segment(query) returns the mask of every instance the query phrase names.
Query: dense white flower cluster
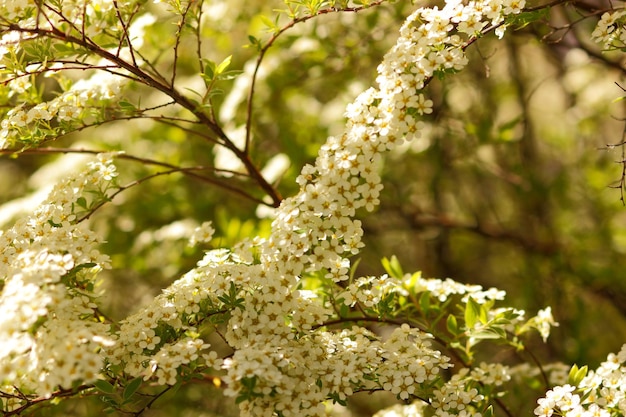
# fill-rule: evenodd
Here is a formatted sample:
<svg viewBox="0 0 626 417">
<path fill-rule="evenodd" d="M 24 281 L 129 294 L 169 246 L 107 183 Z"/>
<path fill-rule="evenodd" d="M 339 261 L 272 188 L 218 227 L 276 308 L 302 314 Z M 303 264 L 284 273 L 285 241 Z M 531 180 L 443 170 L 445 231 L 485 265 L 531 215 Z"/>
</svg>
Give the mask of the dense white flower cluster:
<svg viewBox="0 0 626 417">
<path fill-rule="evenodd" d="M 297 416 L 324 415 L 327 398 L 342 403 L 357 390 L 385 390 L 405 400 L 415 395 L 429 401 L 437 415 L 474 415 L 484 397 L 477 388 L 482 384 L 499 386 L 510 379 L 509 369 L 498 364 L 484 364 L 475 369 L 463 368 L 443 384 L 440 375 L 452 366 L 450 359 L 431 346 L 432 336 L 405 323 L 383 338 L 361 327 L 336 330 L 330 320 L 339 316 L 329 296 L 307 288 L 307 282 L 320 281 L 325 289 L 332 288 L 343 309 L 356 304 L 372 309 L 388 295 L 427 292 L 442 303 L 455 294 L 465 303 L 489 304 L 504 297 L 503 291 L 459 284 L 451 280 L 375 277 L 359 278 L 349 284 L 350 258 L 362 248 L 362 224 L 354 219 L 357 209 L 375 210 L 382 186 L 378 172 L 383 153 L 420 134 L 419 117 L 432 113 L 433 102 L 422 91 L 433 76 L 461 70 L 468 62 L 463 50 L 468 40 L 489 25 L 504 29 L 504 16 L 521 12 L 524 0 L 485 0 L 471 1 L 449 0 L 443 8 L 419 9 L 403 24 L 398 41 L 378 68 L 377 87 L 366 90 L 346 109 L 347 127 L 341 136 L 328 138 L 314 164 L 305 166 L 297 180 L 301 190 L 278 207 L 269 238 L 245 241 L 231 249 L 211 250 L 197 266 L 113 330 L 94 319 L 93 281 L 97 268 L 107 267 L 107 259 L 96 251 L 97 238 L 77 224 L 76 210 L 90 206 L 83 196 L 85 190 L 95 188 L 104 196 L 116 172 L 109 158 L 102 156 L 86 174 L 58 186 L 34 217 L 21 221 L 0 237 L 0 277 L 2 285 L 0 305 L 7 314 L 0 317 L 0 337 L 11 342 L 0 346 L 0 388 L 7 393 L 15 385 L 46 396 L 77 381 L 92 382 L 102 369 L 171 385 L 176 383 L 187 369 L 223 369 L 227 395 L 237 396 L 242 416 Z M 2 122 L 1 146 L 9 146 L 28 124 L 77 120 L 88 103 L 115 97 L 120 87 L 116 80 L 79 82 L 52 102 L 12 110 Z M 222 361 L 201 337 L 204 325 L 227 325 L 223 337 L 234 353 Z M 3 2 L 0 10 L 24 17 L 24 25 L 32 24 L 34 2 L 20 9 Z M 113 1 L 91 2 L 88 12 L 105 21 Z M 215 232 L 208 222 L 194 233 L 192 243 L 207 242 Z M 553 322 L 548 309 L 535 322 L 544 336 Z M 27 77 L 10 83 L 15 95 L 28 88 Z M 69 23 L 77 25 L 82 17 L 69 13 Z"/>
<path fill-rule="evenodd" d="M 205 352 L 209 346 L 200 339 L 198 326 L 208 317 L 226 314 L 236 301 L 225 298 L 230 296 L 239 297 L 238 293 L 249 280 L 250 274 L 260 273 L 260 266 L 243 263 L 237 255 L 229 251 L 220 249 L 208 252 L 197 268 L 190 271 L 154 299 L 150 304 L 121 322 L 120 330 L 114 335 L 116 342 L 107 352 L 107 359 L 110 364 L 123 367 L 124 372 L 132 376 L 142 376 L 147 379 L 154 378 L 161 383 L 174 384 L 182 365 L 186 365 L 192 362 L 210 367 L 220 368 L 221 363 L 213 352 Z M 210 232 L 210 225 L 206 224 L 204 230 Z"/>
<path fill-rule="evenodd" d="M 449 2 L 443 10 L 419 9 L 402 26 L 400 39 L 379 67 L 378 89 L 371 88 L 360 95 L 347 109 L 348 127 L 342 136 L 329 138 L 321 150 L 314 166 L 305 166 L 297 180 L 301 188 L 297 195 L 284 201 L 278 209 L 270 238 L 242 248 L 240 256 L 226 251 L 212 253 L 201 265 L 171 287 L 150 306 L 124 322 L 113 355 L 113 363 L 122 364 L 130 375 L 147 374 L 147 363 L 165 343 L 163 326 L 196 331 L 189 319 L 205 305 L 217 311 L 224 307 L 231 314 L 225 339 L 236 352 L 225 362 L 227 393 L 239 397 L 243 415 L 264 415 L 278 410 L 283 415 L 318 415 L 326 398 L 342 401 L 357 390 L 380 387 L 405 399 L 449 366 L 447 359 L 427 346 L 425 333 L 403 326 L 383 341 L 359 328 L 337 333 L 323 330 L 320 326 L 332 313 L 321 295 L 299 289 L 302 274 L 315 273 L 332 282 L 347 280 L 350 263 L 348 258 L 359 252 L 363 232 L 360 221 L 353 219 L 357 209 L 374 210 L 381 187 L 378 171 L 382 153 L 419 134 L 418 116 L 430 113 L 433 104 L 420 91 L 433 74 L 461 70 L 467 63 L 463 50 L 466 39 L 453 32 L 458 23 L 476 20 L 499 23 L 505 11 L 499 2 L 471 3 Z M 373 305 L 397 280 L 382 277 L 357 279 L 342 295 L 348 305 L 358 301 Z M 453 289 L 454 293 L 475 293 L 477 299 L 500 299 L 503 293 L 463 287 Z M 225 296 L 242 300 L 228 305 Z M 255 254 L 244 255 L 246 249 Z"/>
<path fill-rule="evenodd" d="M 411 15 L 401 28 L 401 36 L 378 69 L 378 89 L 369 88 L 346 109 L 347 129 L 341 137 L 331 137 L 321 149 L 314 166 L 305 166 L 297 180 L 301 188 L 296 196 L 284 200 L 277 211 L 270 238 L 261 247 L 259 264 L 262 271 L 249 283 L 254 290 L 245 293 L 243 307 L 234 311 L 229 324 L 228 343 L 237 349 L 227 363 L 229 394 L 241 397 L 242 415 L 268 415 L 273 408 L 283 415 L 319 415 L 323 398 L 328 397 L 341 401 L 356 389 L 364 389 L 374 384 L 405 399 L 449 364 L 439 353 L 426 347 L 424 334 L 403 326 L 382 344 L 373 336 L 365 336 L 362 329 L 345 330 L 338 334 L 320 330 L 309 332 L 295 326 L 294 312 L 319 318 L 324 301 L 319 296 L 316 303 L 307 298 L 307 306 L 319 305 L 308 313 L 302 307 L 303 298 L 298 290 L 301 273 L 323 271 L 324 278 L 336 282 L 348 279 L 349 257 L 359 251 L 363 232 L 359 221 L 352 219 L 357 209 L 374 210 L 381 187 L 378 171 L 382 153 L 419 134 L 420 124 L 416 117 L 431 112 L 432 103 L 420 91 L 433 74 L 461 70 L 468 63 L 463 50 L 465 39 L 453 30 L 462 21 L 479 28 L 474 20 L 500 23 L 504 14 L 519 12 L 524 2 L 471 2 L 465 5 L 458 1 L 449 1 L 443 9 L 420 9 Z M 371 290 L 362 302 L 375 303 L 387 277 L 361 280 Z M 350 287 L 344 294 L 345 300 L 350 304 L 362 296 Z"/>
<path fill-rule="evenodd" d="M 106 194 L 111 180 L 116 174 L 109 155 L 100 155 L 98 159 L 90 163 L 86 171 L 59 184 L 53 189 L 48 198 L 31 217 L 19 219 L 15 225 L 0 236 L 0 311 L 0 386 L 18 386 L 25 392 L 35 392 L 40 395 L 49 395 L 59 387 L 70 388 L 75 381 L 94 381 L 102 368 L 102 358 L 99 353 L 100 347 L 109 345 L 108 326 L 98 320 L 94 310 L 94 279 L 97 271 L 108 266 L 109 260 L 96 249 L 101 242 L 96 235 L 81 224 L 77 224 L 77 215 L 88 202 L 84 197 L 90 193 Z"/>
<path fill-rule="evenodd" d="M 343 402 L 357 390 L 382 388 L 404 398 L 417 392 L 438 377 L 441 370 L 449 367 L 448 359 L 430 347 L 429 336 L 406 325 L 394 330 L 387 340 L 381 341 L 378 337 L 362 328 L 357 327 L 339 332 L 318 332 L 297 340 L 292 339 L 270 349 L 240 349 L 225 363 L 229 373 L 225 379 L 228 385 L 227 394 L 239 395 L 243 392 L 256 394 L 252 400 L 245 401 L 241 411 L 248 415 L 272 415 L 272 410 L 276 410 L 285 415 L 324 415 L 323 401 L 328 397 Z"/>
<path fill-rule="evenodd" d="M 65 133 L 70 123 L 92 123 L 100 120 L 103 104 L 114 100 L 128 81 L 124 76 L 127 72 L 109 60 L 89 58 L 80 64 L 71 60 L 57 61 L 53 55 L 45 59 L 31 63 L 26 62 L 17 66 L 0 65 L 0 79 L 8 88 L 7 98 L 13 98 L 18 104 L 6 113 L 0 123 L 0 148 L 9 148 L 21 143 L 32 146 L 49 137 Z M 29 48 L 36 50 L 40 47 L 42 55 L 46 51 L 45 47 L 37 44 L 38 39 L 29 32 L 35 28 L 40 31 L 64 32 L 81 40 L 83 34 L 78 30 L 84 30 L 87 37 L 113 36 L 117 33 L 127 33 L 133 47 L 139 47 L 143 42 L 145 27 L 155 22 L 155 17 L 148 13 L 134 18 L 131 25 L 125 29 L 119 19 L 128 14 L 134 14 L 131 2 L 126 2 L 121 6 L 112 0 L 84 1 L 77 0 L 60 2 L 56 5 L 37 6 L 37 2 L 31 0 L 19 1 L 0 1 L 0 11 L 5 22 L 13 22 L 19 25 L 20 30 L 13 30 L 3 35 L 0 41 L 0 58 L 4 55 L 19 57 L 26 52 L 24 45 L 30 43 Z M 42 73 L 57 78 L 64 91 L 50 101 L 44 101 L 32 93 L 35 77 Z M 89 67 L 107 69 L 111 71 L 97 71 L 89 78 L 83 78 L 75 83 L 63 74 L 64 69 L 85 69 Z M 129 45 L 111 50 L 116 57 L 141 64 L 140 60 L 133 57 Z M 86 55 L 83 50 L 65 51 L 70 54 Z"/>
<path fill-rule="evenodd" d="M 541 417 L 549 417 L 553 415 L 568 417 L 610 417 L 626 415 L 626 343 L 617 354 L 611 353 L 603 363 L 594 371 L 590 371 L 577 386 L 567 384 L 553 388 L 547 392 L 545 397 L 539 399 L 537 407 L 534 414 Z"/>
<path fill-rule="evenodd" d="M 480 412 L 474 412 L 470 405 L 474 403 L 478 403 L 483 400 L 483 396 L 476 387 L 476 382 L 469 373 L 469 368 L 463 368 L 441 387 L 434 392 L 435 398 L 431 400 L 431 404 L 435 409 L 435 415 L 443 417 L 454 415 L 469 417 L 481 416 Z"/>
<path fill-rule="evenodd" d="M 439 371 L 451 367 L 449 359 L 430 347 L 431 336 L 416 329 L 412 329 L 405 324 L 395 330 L 384 344 L 385 350 L 382 355 L 384 360 L 377 370 L 378 382 L 384 390 L 388 391 L 405 400 L 411 395 L 416 394 L 439 376 Z"/>
<path fill-rule="evenodd" d="M 611 12 L 605 12 L 596 26 L 591 36 L 592 40 L 600 44 L 607 50 L 626 47 L 626 29 L 625 31 L 626 19 L 623 17 L 626 16 L 626 10 L 621 9 Z"/>
<path fill-rule="evenodd" d="M 28 108 L 21 106 L 16 107 L 8 111 L 5 118 L 0 122 L 0 148 L 8 148 L 16 145 L 17 141 L 24 142 L 30 140 L 35 143 L 43 138 L 37 136 L 36 132 L 49 130 L 57 123 L 69 123 L 81 121 L 86 123 L 93 122 L 99 104 L 117 97 L 125 81 L 119 76 L 104 72 L 98 72 L 88 79 L 83 79 L 74 84 L 68 91 L 47 102 L 42 102 Z M 25 82 L 30 76 L 22 75 L 18 78 L 14 78 L 9 85 L 15 92 L 19 92 L 15 87 L 19 81 Z"/>
<path fill-rule="evenodd" d="M 486 385 L 500 386 L 511 379 L 510 371 L 508 367 L 498 363 L 486 363 L 482 362 L 477 368 L 472 369 L 470 374 L 475 381 L 478 381 Z"/>
<path fill-rule="evenodd" d="M 493 287 L 487 290 L 483 290 L 482 286 L 460 283 L 449 278 L 443 280 L 435 278 L 428 278 L 416 277 L 408 273 L 404 278 L 404 285 L 414 288 L 414 292 L 423 292 L 427 291 L 441 302 L 443 302 L 453 295 L 463 295 L 462 301 L 467 301 L 467 298 L 471 296 L 473 300 L 481 304 L 491 300 L 504 300 L 506 293 Z"/>
<path fill-rule="evenodd" d="M 358 278 L 347 287 L 345 291 L 338 296 L 339 300 L 343 298 L 345 305 L 354 306 L 357 302 L 364 306 L 369 308 L 373 307 L 381 301 L 387 294 L 394 293 L 407 294 L 407 291 L 403 289 L 401 281 L 385 274 L 379 277 L 370 276 Z"/>
</svg>

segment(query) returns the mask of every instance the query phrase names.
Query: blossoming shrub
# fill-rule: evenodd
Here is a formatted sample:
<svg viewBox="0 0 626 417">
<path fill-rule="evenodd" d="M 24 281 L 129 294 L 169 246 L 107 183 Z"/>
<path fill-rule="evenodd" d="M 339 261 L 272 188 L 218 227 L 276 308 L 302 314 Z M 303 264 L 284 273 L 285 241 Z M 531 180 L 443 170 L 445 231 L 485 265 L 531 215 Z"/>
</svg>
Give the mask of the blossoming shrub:
<svg viewBox="0 0 626 417">
<path fill-rule="evenodd" d="M 508 349 L 533 362 L 523 343 L 532 330 L 545 340 L 556 323 L 549 307 L 528 318 L 524 311 L 503 305 L 505 292 L 404 272 L 396 258 L 384 259 L 385 275 L 359 277 L 354 258 L 362 248 L 363 227 L 356 217 L 360 210 L 373 211 L 378 204 L 382 186 L 379 171 L 384 153 L 420 136 L 423 125 L 420 118 L 434 111 L 426 90 L 433 77 L 447 77 L 467 66 L 466 47 L 493 31 L 501 38 L 509 25 L 525 23 L 524 0 L 449 1 L 441 8 L 416 8 L 402 24 L 397 41 L 378 66 L 376 86 L 365 89 L 347 108 L 345 129 L 328 138 L 313 163 L 304 166 L 295 180 L 299 191 L 285 198 L 253 160 L 250 124 L 237 133 L 225 129 L 215 112 L 220 92 L 216 86 L 240 74 L 230 69 L 230 58 L 214 62 L 201 55 L 204 3 L 171 1 L 154 8 L 141 2 L 2 2 L 3 101 L 8 107 L 3 114 L 0 146 L 9 154 L 28 153 L 71 132 L 121 119 L 153 119 L 227 149 L 240 166 L 213 170 L 222 176 L 207 176 L 205 167 L 186 167 L 123 152 L 104 153 L 76 147 L 74 152 L 97 153 L 85 170 L 59 183 L 32 215 L 22 217 L 1 238 L 0 396 L 5 415 L 19 415 L 49 401 L 98 393 L 109 411 L 139 415 L 173 387 L 210 381 L 237 402 L 241 415 L 305 416 L 332 413 L 331 404 L 345 405 L 357 392 L 386 392 L 405 403 L 379 415 L 515 415 L 507 406 L 506 394 L 513 382 L 552 385 L 561 368 L 552 373 L 535 362 L 532 367 L 510 367 L 483 353 Z M 115 198 L 153 178 L 178 171 L 273 207 L 269 232 L 208 251 L 197 265 L 123 320 L 110 319 L 100 306 L 106 295 L 98 290 L 98 274 L 111 266 L 97 234 L 88 229 L 92 218 Z M 572 367 L 568 383 L 549 391 L 534 412 L 538 415 L 625 415 L 624 349 L 594 372 Z M 355 12 L 383 4 L 378 2 L 285 2 L 286 10 L 269 27 L 272 34 L 268 41 L 249 37 L 260 58 L 247 81 L 250 104 L 262 59 L 275 40 L 292 26 L 325 14 Z M 165 76 L 158 60 L 142 54 L 145 29 L 156 22 L 156 14 L 177 21 L 172 78 Z M 188 34 L 195 36 L 201 85 L 179 89 L 175 72 Z M 119 183 L 115 162 L 131 161 L 166 169 L 124 185 Z M 124 97 L 138 83 L 161 95 L 161 103 L 147 107 Z M 602 19 L 594 38 L 619 48 L 612 34 L 621 15 Z M 206 222 L 189 234 L 191 244 L 209 243 L 216 230 Z M 55 78 L 57 90 L 47 91 L 46 76 Z M 235 179 L 243 173 L 249 181 L 241 189 Z"/>
</svg>

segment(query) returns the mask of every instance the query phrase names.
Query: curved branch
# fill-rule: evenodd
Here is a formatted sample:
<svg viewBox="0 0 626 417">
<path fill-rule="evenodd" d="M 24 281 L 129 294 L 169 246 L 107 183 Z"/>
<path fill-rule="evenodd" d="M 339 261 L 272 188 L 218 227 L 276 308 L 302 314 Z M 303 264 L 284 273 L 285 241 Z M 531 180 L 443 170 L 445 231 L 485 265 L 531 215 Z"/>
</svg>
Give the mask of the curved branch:
<svg viewBox="0 0 626 417">
<path fill-rule="evenodd" d="M 94 54 L 118 66 L 136 77 L 136 81 L 144 84 L 165 94 L 182 107 L 191 112 L 198 120 L 202 124 L 208 127 L 215 135 L 220 143 L 236 155 L 238 159 L 242 162 L 250 176 L 271 199 L 274 207 L 278 206 L 282 200 L 282 196 L 272 185 L 267 182 L 251 159 L 247 151 L 239 149 L 224 132 L 207 114 L 200 110 L 197 104 L 170 86 L 156 79 L 138 67 L 126 61 L 117 55 L 103 49 L 89 38 L 80 38 L 66 34 L 54 27 L 50 29 L 34 28 L 24 28 L 14 23 L 8 23 L 6 27 L 9 30 L 43 37 L 47 37 L 61 41 L 71 43 L 82 47 Z"/>
<path fill-rule="evenodd" d="M 94 387 L 91 385 L 81 385 L 73 389 L 61 389 L 51 394 L 51 397 L 40 397 L 29 399 L 26 395 L 22 394 L 18 398 L 23 399 L 28 402 L 27 403 L 15 409 L 8 411 L 3 412 L 3 417 L 17 416 L 21 416 L 23 412 L 30 408 L 39 404 L 49 402 L 51 398 L 59 398 L 72 397 L 80 393 Z"/>
<path fill-rule="evenodd" d="M 166 168 L 167 170 L 136 180 L 131 183 L 121 187 L 112 197 L 127 189 L 144 182 L 154 177 L 176 173 L 180 173 L 203 182 L 211 184 L 222 188 L 228 191 L 245 198 L 257 204 L 268 205 L 268 203 L 247 193 L 246 191 L 236 187 L 227 182 L 196 173 L 199 171 L 205 171 L 209 170 L 218 173 L 224 173 L 229 175 L 244 176 L 246 175 L 234 171 L 204 166 L 182 167 L 167 163 L 147 158 L 121 153 L 115 158 L 139 162 L 146 165 L 151 165 Z M 70 153 L 83 154 L 99 154 L 107 151 L 85 149 L 63 148 L 36 148 L 23 151 L 22 154 L 53 154 L 57 153 L 66 154 Z M 15 151 L 0 149 L 0 154 L 6 154 L 15 153 Z"/>
</svg>

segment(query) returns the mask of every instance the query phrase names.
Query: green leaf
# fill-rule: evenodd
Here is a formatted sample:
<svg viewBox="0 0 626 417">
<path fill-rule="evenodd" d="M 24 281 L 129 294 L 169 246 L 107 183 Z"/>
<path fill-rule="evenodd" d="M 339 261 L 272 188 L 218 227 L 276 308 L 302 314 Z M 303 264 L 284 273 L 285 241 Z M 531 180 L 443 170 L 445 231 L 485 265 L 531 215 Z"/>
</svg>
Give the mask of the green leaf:
<svg viewBox="0 0 626 417">
<path fill-rule="evenodd" d="M 227 57 L 216 67 L 215 72 L 216 75 L 222 74 L 231 63 L 232 57 L 232 55 L 231 55 Z"/>
<path fill-rule="evenodd" d="M 499 328 L 485 328 L 487 329 L 482 329 L 478 331 L 474 331 L 470 332 L 471 338 L 479 340 L 483 340 L 492 339 L 490 340 L 499 339 L 506 339 L 506 334 L 504 330 Z"/>
<path fill-rule="evenodd" d="M 143 378 L 139 377 L 137 377 L 129 382 L 124 389 L 122 397 L 126 401 L 138 390 L 141 385 L 143 381 Z"/>
<path fill-rule="evenodd" d="M 381 260 L 382 265 L 385 270 L 390 276 L 398 279 L 402 279 L 404 275 L 400 263 L 395 255 L 389 259 L 385 257 Z"/>
<path fill-rule="evenodd" d="M 84 197 L 80 197 L 76 200 L 76 204 L 80 207 L 84 209 L 87 209 L 87 202 L 85 198 Z"/>
<path fill-rule="evenodd" d="M 260 51 L 262 49 L 262 45 L 260 40 L 257 38 L 249 34 L 248 39 L 250 42 L 250 44 L 245 46 L 249 47 L 253 47 L 258 51 Z"/>
<path fill-rule="evenodd" d="M 506 24 L 509 25 L 509 24 L 518 26 L 518 28 L 522 28 L 526 26 L 531 23 L 544 19 L 548 17 L 550 12 L 550 8 L 543 8 L 538 10 L 532 11 L 528 11 L 517 14 L 508 15 L 505 19 Z"/>
<path fill-rule="evenodd" d="M 447 319 L 446 324 L 448 330 L 451 334 L 456 335 L 458 334 L 458 324 L 456 318 L 453 314 L 450 314 Z"/>
<path fill-rule="evenodd" d="M 410 279 L 406 280 L 407 279 L 403 279 L 403 284 L 406 289 L 410 290 L 416 286 L 418 282 L 421 277 L 421 271 L 417 271 L 411 275 Z"/>
<path fill-rule="evenodd" d="M 279 29 L 275 22 L 274 22 L 266 16 L 262 15 L 259 16 L 261 20 L 267 27 L 270 31 L 275 32 Z"/>
<path fill-rule="evenodd" d="M 357 268 L 361 261 L 361 258 L 357 258 L 354 262 L 351 262 L 350 270 L 349 275 L 349 282 L 352 283 L 354 279 L 354 278 Z"/>
<path fill-rule="evenodd" d="M 588 366 L 584 366 L 581 368 L 577 368 L 579 367 L 575 364 L 574 364 L 571 369 L 568 378 L 568 384 L 572 385 L 573 386 L 578 386 L 583 379 L 584 379 L 587 374 L 588 370 Z"/>
<path fill-rule="evenodd" d="M 209 82 L 214 79 L 215 75 L 216 67 L 216 63 L 208 59 L 204 59 L 203 61 L 204 65 L 204 69 L 203 76 L 207 82 Z"/>
<path fill-rule="evenodd" d="M 235 78 L 244 72 L 241 70 L 230 70 L 222 73 L 217 76 L 217 79 L 222 80 L 230 80 Z"/>
<path fill-rule="evenodd" d="M 103 380 L 96 380 L 94 383 L 95 388 L 102 392 L 107 394 L 111 394 L 115 393 L 115 387 L 107 381 Z"/>
<path fill-rule="evenodd" d="M 468 297 L 468 299 L 465 310 L 464 317 L 467 329 L 473 329 L 478 322 L 481 315 L 481 306 L 475 301 L 474 301 L 472 297 Z"/>
<path fill-rule="evenodd" d="M 117 410 L 117 408 L 118 410 L 120 405 L 116 398 L 112 396 L 103 396 L 99 397 L 100 400 L 101 401 L 106 404 L 110 407 Z"/>
<path fill-rule="evenodd" d="M 121 110 L 125 113 L 129 114 L 133 114 L 137 111 L 137 107 L 134 104 L 127 100 L 121 100 L 118 104 Z"/>
<path fill-rule="evenodd" d="M 430 293 L 431 292 L 427 291 L 423 293 L 422 293 L 419 300 L 419 304 L 421 309 L 424 314 L 428 314 L 428 313 L 430 309 Z"/>
</svg>

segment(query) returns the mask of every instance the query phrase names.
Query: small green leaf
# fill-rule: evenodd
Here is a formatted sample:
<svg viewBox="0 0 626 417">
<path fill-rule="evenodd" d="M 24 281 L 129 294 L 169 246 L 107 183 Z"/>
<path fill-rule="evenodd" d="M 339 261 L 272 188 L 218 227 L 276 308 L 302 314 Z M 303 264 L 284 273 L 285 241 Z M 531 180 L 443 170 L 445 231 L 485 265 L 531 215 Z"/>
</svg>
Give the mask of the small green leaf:
<svg viewBox="0 0 626 417">
<path fill-rule="evenodd" d="M 267 27 L 270 31 L 274 32 L 278 29 L 275 23 L 266 16 L 262 15 L 259 16 L 261 20 Z"/>
<path fill-rule="evenodd" d="M 115 387 L 107 381 L 103 380 L 96 380 L 94 383 L 95 388 L 102 392 L 107 394 L 111 394 L 115 393 Z"/>
<path fill-rule="evenodd" d="M 260 51 L 262 47 L 261 41 L 255 37 L 249 34 L 248 39 L 250 42 L 250 44 L 246 46 L 249 47 L 253 47 L 258 51 Z"/>
<path fill-rule="evenodd" d="M 214 79 L 217 65 L 213 61 L 206 59 L 203 60 L 204 65 L 204 69 L 203 78 L 205 78 L 205 80 L 210 81 Z"/>
<path fill-rule="evenodd" d="M 215 68 L 215 74 L 217 75 L 222 74 L 231 63 L 232 57 L 232 55 L 231 55 L 227 57 Z"/>
<path fill-rule="evenodd" d="M 464 314 L 464 317 L 467 329 L 473 329 L 478 322 L 481 314 L 481 306 L 475 301 L 474 301 L 472 297 L 468 297 L 468 298 Z"/>
<path fill-rule="evenodd" d="M 118 104 L 121 110 L 125 112 L 131 113 L 136 112 L 137 108 L 134 104 L 127 100 L 121 100 Z"/>
<path fill-rule="evenodd" d="M 117 399 L 113 396 L 102 396 L 98 398 L 101 400 L 99 401 L 101 401 L 109 406 L 114 409 L 119 409 L 120 404 L 119 403 Z"/>
<path fill-rule="evenodd" d="M 410 290 L 416 286 L 418 282 L 421 277 L 421 271 L 416 271 L 418 272 L 413 273 L 409 279 L 408 280 L 404 279 L 403 280 L 404 287 Z"/>
<path fill-rule="evenodd" d="M 428 314 L 430 310 L 430 293 L 431 292 L 427 291 L 423 293 L 422 293 L 419 300 L 419 304 L 421 309 L 424 314 Z"/>
<path fill-rule="evenodd" d="M 450 314 L 447 319 L 446 324 L 448 330 L 451 334 L 456 335 L 458 334 L 458 324 L 455 316 L 451 314 Z"/>
<path fill-rule="evenodd" d="M 124 389 L 123 394 L 122 396 L 125 401 L 132 397 L 134 393 L 138 390 L 141 385 L 143 381 L 143 378 L 139 377 L 137 377 L 129 382 Z"/>
<path fill-rule="evenodd" d="M 241 70 L 228 70 L 230 71 L 225 71 L 217 76 L 217 79 L 222 80 L 232 80 L 244 72 Z"/>
<path fill-rule="evenodd" d="M 76 200 L 76 204 L 80 207 L 84 209 L 87 209 L 87 202 L 85 198 L 84 197 L 80 197 Z"/>
<path fill-rule="evenodd" d="M 482 329 L 478 331 L 474 331 L 470 332 L 471 338 L 478 340 L 483 340 L 506 339 L 506 334 L 503 329 L 497 328 L 488 328 L 486 329 Z"/>
<path fill-rule="evenodd" d="M 353 281 L 357 268 L 361 261 L 361 258 L 357 258 L 353 263 L 352 261 L 350 268 L 349 277 L 350 283 Z"/>
<path fill-rule="evenodd" d="M 577 385 L 572 381 L 575 379 L 575 375 L 578 373 L 579 369 L 576 363 L 571 368 L 568 377 L 568 384 L 573 385 Z"/>
<path fill-rule="evenodd" d="M 517 14 L 512 14 L 508 15 L 505 21 L 507 25 L 510 24 L 518 26 L 518 28 L 522 28 L 526 26 L 531 23 L 547 18 L 549 14 L 550 10 L 549 8 L 543 8 L 538 10 L 522 12 Z"/>
<path fill-rule="evenodd" d="M 381 260 L 382 265 L 385 270 L 390 276 L 398 279 L 402 279 L 404 275 L 400 263 L 395 255 L 389 259 L 385 257 Z"/>
<path fill-rule="evenodd" d="M 579 367 L 575 364 L 574 364 L 571 369 L 568 378 L 568 384 L 572 385 L 573 386 L 578 386 L 583 379 L 584 379 L 587 374 L 588 370 L 588 366 L 584 366 L 581 368 L 577 368 Z"/>
</svg>

